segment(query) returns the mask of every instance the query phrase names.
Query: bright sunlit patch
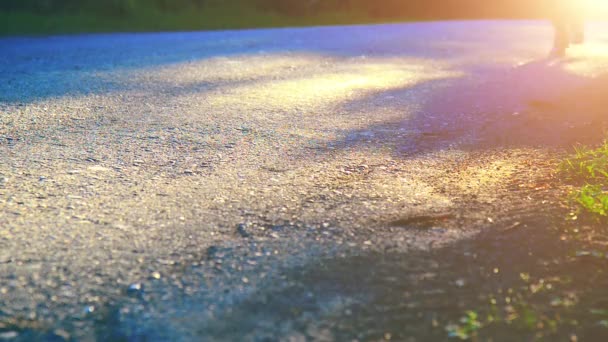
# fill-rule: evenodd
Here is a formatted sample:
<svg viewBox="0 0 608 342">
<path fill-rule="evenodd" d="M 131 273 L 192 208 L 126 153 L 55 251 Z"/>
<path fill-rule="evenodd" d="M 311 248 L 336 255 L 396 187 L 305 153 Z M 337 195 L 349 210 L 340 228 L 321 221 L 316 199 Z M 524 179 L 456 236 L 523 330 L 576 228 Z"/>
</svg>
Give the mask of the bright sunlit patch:
<svg viewBox="0 0 608 342">
<path fill-rule="evenodd" d="M 276 80 L 269 80 L 223 90 L 218 96 L 210 97 L 208 102 L 218 105 L 256 104 L 263 107 L 281 109 L 297 107 L 308 110 L 359 98 L 371 92 L 401 88 L 409 88 L 419 83 L 433 79 L 455 76 L 446 71 L 420 63 L 400 61 L 385 61 L 373 63 L 346 62 L 330 73 L 312 73 L 308 76 L 299 75 L 292 79 Z"/>
<path fill-rule="evenodd" d="M 590 9 L 594 10 L 600 9 L 604 9 L 608 8 L 608 3 L 604 0 L 587 0 L 586 3 L 586 4 Z M 585 1 L 581 1 L 579 2 L 583 5 L 585 5 Z"/>
<path fill-rule="evenodd" d="M 604 18 L 602 19 L 608 18 L 608 1 L 602 0 L 575 0 L 577 1 L 570 0 L 572 1 L 585 11 L 586 11 L 588 16 L 592 18 Z"/>
<path fill-rule="evenodd" d="M 412 100 L 408 101 L 408 94 L 413 88 L 429 81 L 459 77 L 463 73 L 452 70 L 441 63 L 412 58 L 356 58 L 326 59 L 319 63 L 319 59 L 309 55 L 292 56 L 300 61 L 298 67 L 264 77 L 238 82 L 229 82 L 217 88 L 195 93 L 183 93 L 184 97 L 196 97 L 196 101 L 209 113 L 221 113 L 221 120 L 227 120 L 234 117 L 253 126 L 263 127 L 303 138 L 308 138 L 332 140 L 337 138 L 334 132 L 354 129 L 389 121 L 406 121 L 420 103 Z M 266 56 L 265 66 L 274 70 L 273 63 L 275 56 Z M 178 104 L 189 100 L 176 98 Z M 282 66 L 285 61 L 281 58 L 278 62 Z M 304 62 L 310 58 L 312 63 Z"/>
<path fill-rule="evenodd" d="M 604 73 L 608 68 L 608 45 L 602 42 L 590 41 L 582 45 L 573 47 L 569 52 L 570 60 L 565 62 L 564 69 L 575 74 L 587 77 L 594 77 Z"/>
</svg>

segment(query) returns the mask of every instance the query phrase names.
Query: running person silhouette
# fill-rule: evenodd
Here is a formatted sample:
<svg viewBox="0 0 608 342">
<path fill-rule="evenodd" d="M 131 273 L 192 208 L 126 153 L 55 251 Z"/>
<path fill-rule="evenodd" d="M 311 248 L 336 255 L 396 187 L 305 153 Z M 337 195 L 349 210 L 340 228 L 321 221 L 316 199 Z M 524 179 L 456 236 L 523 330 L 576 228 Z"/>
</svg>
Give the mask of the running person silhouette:
<svg viewBox="0 0 608 342">
<path fill-rule="evenodd" d="M 564 57 L 567 49 L 574 44 L 582 44 L 584 41 L 584 23 L 585 1 L 577 0 L 554 0 L 555 8 L 552 16 L 552 20 L 554 29 L 554 41 L 553 48 L 551 52 L 551 57 Z"/>
</svg>

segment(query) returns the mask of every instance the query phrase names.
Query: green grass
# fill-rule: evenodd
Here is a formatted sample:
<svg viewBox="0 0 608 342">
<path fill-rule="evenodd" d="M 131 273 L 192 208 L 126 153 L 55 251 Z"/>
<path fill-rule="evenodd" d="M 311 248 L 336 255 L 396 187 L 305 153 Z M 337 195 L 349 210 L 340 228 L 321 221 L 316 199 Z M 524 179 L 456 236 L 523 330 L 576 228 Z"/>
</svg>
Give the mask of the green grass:
<svg viewBox="0 0 608 342">
<path fill-rule="evenodd" d="M 597 185 L 585 185 L 574 195 L 578 203 L 586 210 L 591 213 L 604 217 L 608 217 L 608 192 L 606 192 L 604 187 Z"/>
<path fill-rule="evenodd" d="M 141 11 L 128 15 L 122 16 L 97 15 L 90 13 L 38 14 L 26 12 L 0 12 L 0 35 L 6 36 L 17 35 L 38 35 L 109 32 L 139 32 L 235 29 L 273 27 L 289 27 L 312 26 L 386 22 L 386 20 L 371 17 L 364 13 L 351 12 L 329 13 L 307 16 L 292 16 L 263 11 L 253 7 L 235 6 L 216 6 L 197 10 L 165 13 L 153 10 Z"/>
<path fill-rule="evenodd" d="M 460 324 L 452 324 L 447 326 L 446 329 L 450 338 L 457 338 L 461 340 L 467 340 L 476 338 L 478 332 L 483 326 L 479 320 L 478 313 L 474 311 L 469 310 L 465 314 L 460 320 Z"/>
<path fill-rule="evenodd" d="M 573 193 L 574 200 L 585 210 L 590 213 L 603 217 L 608 217 L 608 140 L 599 147 L 594 149 L 586 147 L 576 147 L 573 155 L 565 159 L 560 163 L 559 170 L 561 175 L 566 179 L 582 185 L 579 189 Z"/>
</svg>

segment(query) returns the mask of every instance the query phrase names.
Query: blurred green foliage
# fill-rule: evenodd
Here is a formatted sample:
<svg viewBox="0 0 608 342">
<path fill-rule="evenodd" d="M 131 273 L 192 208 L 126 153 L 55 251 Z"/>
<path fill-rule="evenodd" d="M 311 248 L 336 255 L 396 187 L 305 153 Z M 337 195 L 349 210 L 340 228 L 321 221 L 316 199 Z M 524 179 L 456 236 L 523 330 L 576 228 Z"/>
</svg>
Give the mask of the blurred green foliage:
<svg viewBox="0 0 608 342">
<path fill-rule="evenodd" d="M 311 25 L 368 23 L 417 20 L 540 17 L 546 3 L 554 0 L 405 0 L 202 0 L 0 0 L 0 34 L 40 34 L 80 32 L 183 30 L 244 28 L 253 27 L 304 26 Z"/>
<path fill-rule="evenodd" d="M 297 16 L 316 14 L 327 12 L 348 11 L 365 12 L 371 16 L 384 17 L 402 16 L 407 15 L 420 18 L 455 17 L 520 16 L 528 14 L 533 15 L 542 7 L 543 3 L 552 0 L 495 0 L 491 1 L 483 0 L 377 0 L 373 1 L 365 0 L 0 0 L 0 10 L 8 10 L 29 11 L 41 13 L 74 12 L 93 12 L 121 15 L 128 15 L 138 11 L 158 11 L 165 12 L 186 11 L 208 7 L 227 6 L 237 6 L 254 7 L 268 11 Z"/>
<path fill-rule="evenodd" d="M 151 10 L 168 11 L 189 10 L 194 7 L 199 8 L 209 1 L 206 0 L 0 0 L 0 10 L 11 11 L 27 11 L 37 13 L 57 13 L 92 12 L 116 15 L 128 15 L 141 10 Z"/>
</svg>

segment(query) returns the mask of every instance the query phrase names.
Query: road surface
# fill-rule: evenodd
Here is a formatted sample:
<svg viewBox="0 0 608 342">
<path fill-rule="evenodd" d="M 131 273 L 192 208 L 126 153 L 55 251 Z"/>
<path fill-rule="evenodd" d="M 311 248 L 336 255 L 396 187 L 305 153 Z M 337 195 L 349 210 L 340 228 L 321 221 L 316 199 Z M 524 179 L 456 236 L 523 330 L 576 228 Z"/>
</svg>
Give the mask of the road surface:
<svg viewBox="0 0 608 342">
<path fill-rule="evenodd" d="M 91 35 L 0 39 L 0 340 L 307 340 L 446 339 L 445 326 L 468 306 L 441 289 L 465 286 L 445 256 L 429 258 L 427 254 L 467 242 L 481 231 L 499 229 L 538 215 L 539 210 L 526 189 L 547 173 L 538 157 L 570 143 L 563 133 L 572 128 L 573 108 L 562 110 L 558 120 L 545 117 L 527 122 L 532 103 L 547 103 L 600 75 L 608 65 L 608 31 L 605 24 L 591 23 L 586 46 L 576 47 L 565 60 L 544 59 L 551 46 L 551 28 L 544 22 L 481 21 L 212 32 Z"/>
</svg>

